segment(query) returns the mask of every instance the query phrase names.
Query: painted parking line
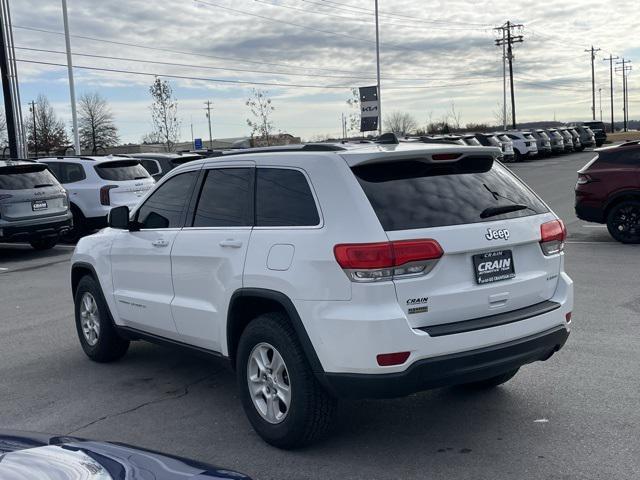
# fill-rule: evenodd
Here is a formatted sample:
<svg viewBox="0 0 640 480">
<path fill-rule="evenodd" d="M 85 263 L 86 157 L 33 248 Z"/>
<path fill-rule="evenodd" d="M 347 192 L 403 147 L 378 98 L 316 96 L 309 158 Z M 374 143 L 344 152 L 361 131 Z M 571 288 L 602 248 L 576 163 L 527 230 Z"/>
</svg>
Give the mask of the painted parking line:
<svg viewBox="0 0 640 480">
<path fill-rule="evenodd" d="M 582 224 L 584 225 L 580 225 L 584 228 L 607 228 L 607 226 L 606 225 L 602 225 L 596 224 L 595 225 L 589 224 Z"/>
<path fill-rule="evenodd" d="M 0 273 L 2 273 L 9 270 L 9 268 L 1 267 L 0 268 Z"/>
</svg>

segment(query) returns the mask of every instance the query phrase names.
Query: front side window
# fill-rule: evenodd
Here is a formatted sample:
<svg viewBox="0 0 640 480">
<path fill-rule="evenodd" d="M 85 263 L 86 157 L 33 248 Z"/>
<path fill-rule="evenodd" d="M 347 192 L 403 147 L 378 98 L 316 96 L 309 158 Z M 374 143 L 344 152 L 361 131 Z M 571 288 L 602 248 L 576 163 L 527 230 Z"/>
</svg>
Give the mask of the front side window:
<svg viewBox="0 0 640 480">
<path fill-rule="evenodd" d="M 194 184 L 199 172 L 192 171 L 174 176 L 159 186 L 140 208 L 137 213 L 137 219 L 143 229 L 164 228 L 182 228 L 184 221 L 184 216 L 187 204 L 191 196 Z"/>
<path fill-rule="evenodd" d="M 272 168 L 257 168 L 256 198 L 256 226 L 317 226 L 320 221 L 315 201 L 308 183 L 303 173 L 297 170 Z"/>
<path fill-rule="evenodd" d="M 253 225 L 253 182 L 254 168 L 220 168 L 208 170 L 203 184 L 193 220 L 193 227 L 237 227 Z"/>
</svg>

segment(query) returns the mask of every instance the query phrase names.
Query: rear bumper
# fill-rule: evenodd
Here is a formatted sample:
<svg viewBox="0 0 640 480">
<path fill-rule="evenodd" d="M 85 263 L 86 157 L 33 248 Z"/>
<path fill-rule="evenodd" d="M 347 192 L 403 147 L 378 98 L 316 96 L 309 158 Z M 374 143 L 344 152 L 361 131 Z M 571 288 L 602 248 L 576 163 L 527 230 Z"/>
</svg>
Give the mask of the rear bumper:
<svg viewBox="0 0 640 480">
<path fill-rule="evenodd" d="M 417 361 L 403 372 L 375 375 L 340 373 L 325 373 L 321 380 L 335 396 L 349 398 L 394 398 L 429 389 L 484 380 L 511 371 L 529 363 L 546 360 L 564 345 L 569 335 L 567 328 L 559 326 L 534 335 L 489 347 Z"/>
<path fill-rule="evenodd" d="M 64 215 L 62 220 L 59 218 L 45 222 L 31 225 L 9 226 L 4 226 L 0 228 L 0 239 L 8 241 L 18 241 L 51 236 L 57 236 L 71 229 L 73 225 L 71 216 Z"/>
<path fill-rule="evenodd" d="M 604 213 L 603 209 L 599 207 L 590 205 L 583 203 L 575 203 L 575 212 L 577 217 L 582 220 L 590 222 L 599 223 L 605 223 Z"/>
</svg>

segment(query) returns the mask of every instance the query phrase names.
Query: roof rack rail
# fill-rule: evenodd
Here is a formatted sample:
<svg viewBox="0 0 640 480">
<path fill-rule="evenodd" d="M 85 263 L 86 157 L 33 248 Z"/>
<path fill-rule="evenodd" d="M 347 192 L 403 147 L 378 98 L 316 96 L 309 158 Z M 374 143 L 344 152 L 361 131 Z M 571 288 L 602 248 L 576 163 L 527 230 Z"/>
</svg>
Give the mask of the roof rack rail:
<svg viewBox="0 0 640 480">
<path fill-rule="evenodd" d="M 272 153 L 298 151 L 341 151 L 346 150 L 346 148 L 332 143 L 312 143 L 308 144 L 297 144 L 284 146 L 266 147 L 259 147 L 228 150 L 224 150 L 221 152 L 221 156 L 225 156 L 239 155 L 249 153 Z"/>
</svg>

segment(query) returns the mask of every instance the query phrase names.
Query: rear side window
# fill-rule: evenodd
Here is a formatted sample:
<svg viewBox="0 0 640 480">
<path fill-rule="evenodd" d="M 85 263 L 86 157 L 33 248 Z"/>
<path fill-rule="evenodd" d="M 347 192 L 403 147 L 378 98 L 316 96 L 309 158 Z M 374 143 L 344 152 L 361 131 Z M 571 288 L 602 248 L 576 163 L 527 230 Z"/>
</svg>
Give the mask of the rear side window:
<svg viewBox="0 0 640 480">
<path fill-rule="evenodd" d="M 257 168 L 256 199 L 256 226 L 317 226 L 320 221 L 314 198 L 306 178 L 300 171 L 288 169 L 268 168 Z"/>
<path fill-rule="evenodd" d="M 208 170 L 202 187 L 193 222 L 193 227 L 230 227 L 253 226 L 253 182 L 254 168 L 221 168 Z"/>
<path fill-rule="evenodd" d="M 640 167 L 640 149 L 635 148 L 631 149 L 625 149 L 624 147 L 619 150 L 610 152 L 601 152 L 599 156 L 598 163 L 602 164 L 602 163 L 619 165 L 636 166 Z"/>
<path fill-rule="evenodd" d="M 171 178 L 158 187 L 139 209 L 137 215 L 138 221 L 142 223 L 142 228 L 148 229 L 155 228 L 182 228 L 184 221 L 184 217 L 185 207 L 191 196 L 193 187 L 199 172 L 195 171 L 177 175 Z"/>
<path fill-rule="evenodd" d="M 59 183 L 51 172 L 47 169 L 46 165 L 40 164 L 32 165 L 20 165 L 0 167 L 0 190 L 17 190 L 38 188 L 59 185 Z"/>
<path fill-rule="evenodd" d="M 56 162 L 54 165 L 55 170 L 54 170 L 60 182 L 64 184 L 72 183 L 84 180 L 86 176 L 83 166 L 79 164 L 70 163 L 66 162 Z"/>
<path fill-rule="evenodd" d="M 150 178 L 150 176 L 146 169 L 140 164 L 138 160 L 132 160 L 128 161 L 123 161 L 105 162 L 95 166 L 95 170 L 100 177 L 105 180 L 118 181 L 124 181 Z"/>
<path fill-rule="evenodd" d="M 522 217 L 547 212 L 547 208 L 530 190 L 496 162 L 491 162 L 483 157 L 468 157 L 460 161 L 446 165 L 431 164 L 419 161 L 388 162 L 354 167 L 353 171 L 371 204 L 385 231 L 416 229 L 483 222 Z M 505 206 L 513 204 L 525 204 L 529 208 L 481 219 L 481 213 L 491 207 Z"/>
</svg>

